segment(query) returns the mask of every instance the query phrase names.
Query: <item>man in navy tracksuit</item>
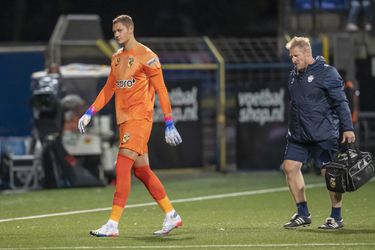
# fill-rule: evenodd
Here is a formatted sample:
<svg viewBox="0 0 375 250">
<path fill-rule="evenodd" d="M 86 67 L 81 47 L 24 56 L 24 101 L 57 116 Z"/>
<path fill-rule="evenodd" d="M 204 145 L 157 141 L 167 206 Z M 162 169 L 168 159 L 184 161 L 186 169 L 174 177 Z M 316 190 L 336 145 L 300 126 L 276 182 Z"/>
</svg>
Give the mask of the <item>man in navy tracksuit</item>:
<svg viewBox="0 0 375 250">
<path fill-rule="evenodd" d="M 301 170 L 302 164 L 306 162 L 311 156 L 323 165 L 322 174 L 324 174 L 324 164 L 331 161 L 338 148 L 339 126 L 343 130 L 342 143 L 346 141 L 350 143 L 356 141 L 348 102 L 343 89 L 343 81 L 335 68 L 326 64 L 324 58 L 319 56 L 313 59 L 309 38 L 295 37 L 285 46 L 289 51 L 290 58 L 295 66 L 289 77 L 290 110 L 289 127 L 287 138 L 287 144 L 284 157 L 283 168 L 290 191 L 296 203 L 297 211 L 288 223 L 283 226 L 287 229 L 310 225 L 311 219 L 307 204 L 304 180 Z M 324 229 L 337 229 L 343 227 L 343 220 L 341 214 L 342 194 L 330 192 L 330 196 L 332 207 L 331 214 L 319 228 Z"/>
</svg>

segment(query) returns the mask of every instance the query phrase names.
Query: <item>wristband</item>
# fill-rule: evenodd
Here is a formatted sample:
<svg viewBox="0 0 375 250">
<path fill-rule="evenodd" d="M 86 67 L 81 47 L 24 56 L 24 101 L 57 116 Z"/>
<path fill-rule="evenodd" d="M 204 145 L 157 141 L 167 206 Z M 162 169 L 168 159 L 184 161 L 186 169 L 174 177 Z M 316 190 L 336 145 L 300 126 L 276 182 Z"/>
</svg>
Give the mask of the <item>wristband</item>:
<svg viewBox="0 0 375 250">
<path fill-rule="evenodd" d="M 84 113 L 90 116 L 96 115 L 94 114 L 96 113 L 95 110 L 94 106 L 92 106 L 88 109 L 86 109 L 88 110 Z"/>
<path fill-rule="evenodd" d="M 166 127 L 169 128 L 172 126 L 173 126 L 174 123 L 172 118 L 170 117 L 164 119 Z"/>
</svg>

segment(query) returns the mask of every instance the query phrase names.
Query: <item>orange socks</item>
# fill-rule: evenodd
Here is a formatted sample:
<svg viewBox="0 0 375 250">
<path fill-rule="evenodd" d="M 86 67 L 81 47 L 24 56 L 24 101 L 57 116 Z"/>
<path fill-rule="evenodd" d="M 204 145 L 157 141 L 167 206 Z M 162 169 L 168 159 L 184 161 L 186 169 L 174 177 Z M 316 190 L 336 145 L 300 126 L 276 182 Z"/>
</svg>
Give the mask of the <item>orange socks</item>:
<svg viewBox="0 0 375 250">
<path fill-rule="evenodd" d="M 123 155 L 119 154 L 117 158 L 116 169 L 116 190 L 114 195 L 113 202 L 112 210 L 110 218 L 111 219 L 118 222 L 120 219 L 124 209 L 131 186 L 131 170 L 134 163 L 134 160 Z"/>
<path fill-rule="evenodd" d="M 119 222 L 121 218 L 122 214 L 124 210 L 124 207 L 123 207 L 116 205 L 112 205 L 112 210 L 111 212 L 110 219 L 116 222 Z"/>
<path fill-rule="evenodd" d="M 165 198 L 164 198 L 160 200 L 156 200 L 156 201 L 161 209 L 162 209 L 165 214 L 169 213 L 170 212 L 174 209 L 168 197 L 166 195 Z"/>
<path fill-rule="evenodd" d="M 166 194 L 165 190 L 162 184 L 159 179 L 150 168 L 149 166 L 141 166 L 143 167 L 138 167 L 134 168 L 134 173 L 136 177 L 142 181 L 149 192 L 154 199 L 159 205 L 162 210 L 166 213 L 167 213 L 173 210 L 173 207 L 169 199 Z"/>
<path fill-rule="evenodd" d="M 130 190 L 131 186 L 131 170 L 134 163 L 134 160 L 123 155 L 118 155 L 117 159 L 116 168 L 116 189 L 113 200 L 113 204 L 110 219 L 116 222 L 119 222 L 123 213 Z M 166 213 L 170 212 L 174 209 L 169 199 L 166 194 L 165 190 L 162 184 L 159 179 L 150 168 L 149 166 L 140 167 L 134 168 L 134 173 L 136 177 L 142 181 L 149 192 L 154 199 L 159 205 L 162 210 Z"/>
</svg>

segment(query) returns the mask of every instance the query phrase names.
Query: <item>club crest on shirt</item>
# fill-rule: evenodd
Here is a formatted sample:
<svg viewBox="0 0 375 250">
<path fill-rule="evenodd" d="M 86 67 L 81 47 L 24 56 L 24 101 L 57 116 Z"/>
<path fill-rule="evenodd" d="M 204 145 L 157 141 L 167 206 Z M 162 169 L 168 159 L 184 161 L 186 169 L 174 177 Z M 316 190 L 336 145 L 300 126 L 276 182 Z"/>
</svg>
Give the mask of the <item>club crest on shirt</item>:
<svg viewBox="0 0 375 250">
<path fill-rule="evenodd" d="M 128 64 L 128 68 L 129 68 L 133 65 L 134 61 L 134 58 L 130 57 L 129 56 Z"/>
<path fill-rule="evenodd" d="M 123 143 L 127 143 L 128 142 L 130 138 L 130 134 L 129 133 L 125 133 L 122 140 Z"/>
<path fill-rule="evenodd" d="M 120 57 L 116 57 L 115 62 L 115 66 L 118 66 L 120 62 Z"/>
<path fill-rule="evenodd" d="M 308 76 L 307 80 L 310 84 L 314 79 L 314 76 L 313 75 L 309 75 L 311 76 Z"/>
</svg>

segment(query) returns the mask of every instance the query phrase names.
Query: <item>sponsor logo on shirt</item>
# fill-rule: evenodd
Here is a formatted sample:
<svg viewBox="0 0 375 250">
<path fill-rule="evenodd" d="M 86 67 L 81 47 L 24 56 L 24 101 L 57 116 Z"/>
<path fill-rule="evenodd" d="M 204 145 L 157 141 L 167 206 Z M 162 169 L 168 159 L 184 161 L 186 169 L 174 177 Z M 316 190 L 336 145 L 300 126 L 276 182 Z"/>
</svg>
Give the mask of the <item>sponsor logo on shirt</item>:
<svg viewBox="0 0 375 250">
<path fill-rule="evenodd" d="M 136 82 L 136 81 L 132 76 L 131 79 L 123 80 L 117 80 L 116 83 L 116 87 L 119 88 L 129 88 L 133 87 L 133 86 Z"/>
<path fill-rule="evenodd" d="M 151 59 L 147 62 L 147 65 L 150 66 L 158 61 L 158 59 L 159 58 L 155 57 Z"/>
</svg>

